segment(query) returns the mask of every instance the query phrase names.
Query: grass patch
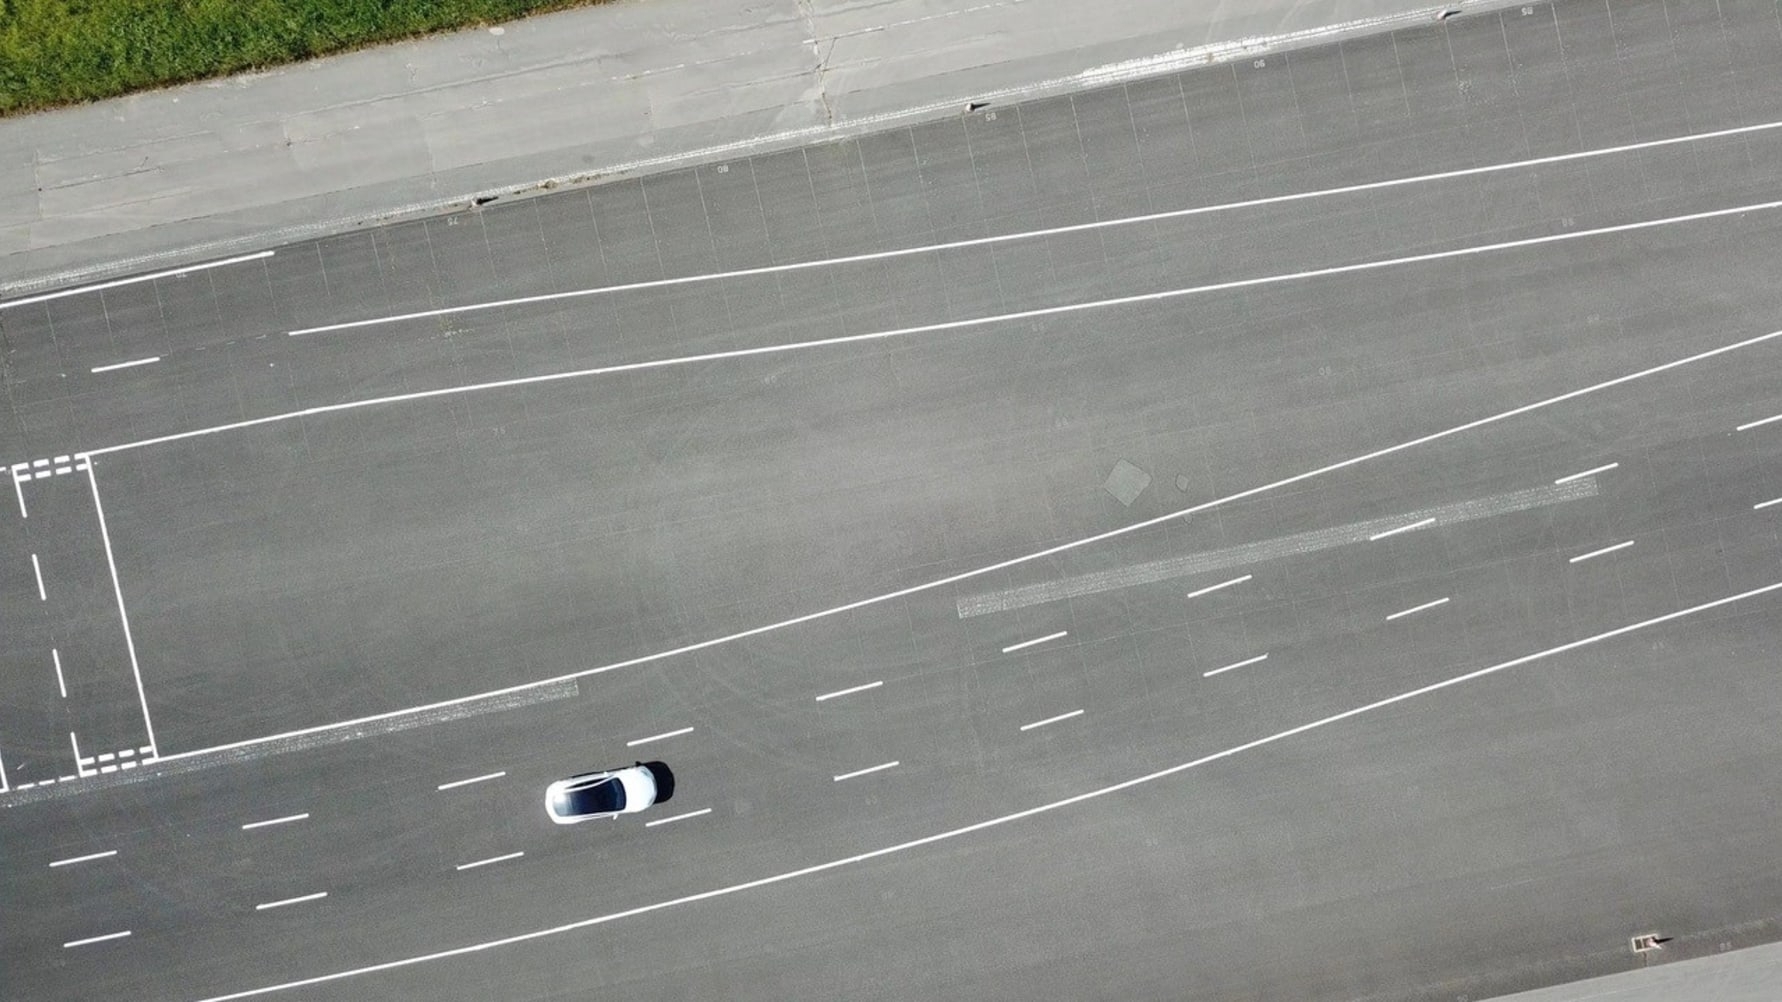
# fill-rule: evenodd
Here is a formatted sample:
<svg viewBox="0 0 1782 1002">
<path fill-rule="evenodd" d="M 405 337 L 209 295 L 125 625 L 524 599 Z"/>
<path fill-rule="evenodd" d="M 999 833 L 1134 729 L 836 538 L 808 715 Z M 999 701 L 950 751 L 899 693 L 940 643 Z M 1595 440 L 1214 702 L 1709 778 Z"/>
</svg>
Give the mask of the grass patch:
<svg viewBox="0 0 1782 1002">
<path fill-rule="evenodd" d="M 0 117 L 284 64 L 390 41 L 514 19 L 541 12 L 588 5 L 600 0 L 0 0 Z"/>
</svg>

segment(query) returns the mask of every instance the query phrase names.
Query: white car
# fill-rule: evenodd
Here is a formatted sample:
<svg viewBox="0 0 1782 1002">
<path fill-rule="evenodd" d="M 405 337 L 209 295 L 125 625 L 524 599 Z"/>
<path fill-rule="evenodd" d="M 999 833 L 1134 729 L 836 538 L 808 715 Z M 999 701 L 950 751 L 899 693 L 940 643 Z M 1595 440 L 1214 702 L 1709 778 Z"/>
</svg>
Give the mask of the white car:
<svg viewBox="0 0 1782 1002">
<path fill-rule="evenodd" d="M 638 763 L 633 766 L 613 770 L 583 774 L 554 782 L 547 787 L 545 805 L 550 819 L 557 824 L 571 824 L 598 818 L 615 818 L 622 814 L 639 812 L 653 805 L 657 795 L 655 776 L 647 766 Z"/>
</svg>

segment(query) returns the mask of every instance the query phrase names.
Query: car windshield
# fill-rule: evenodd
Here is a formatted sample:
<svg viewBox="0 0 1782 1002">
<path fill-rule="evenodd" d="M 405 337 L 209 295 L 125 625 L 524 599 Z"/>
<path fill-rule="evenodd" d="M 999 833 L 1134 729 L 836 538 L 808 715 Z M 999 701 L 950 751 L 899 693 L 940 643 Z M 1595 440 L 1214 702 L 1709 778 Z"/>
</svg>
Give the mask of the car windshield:
<svg viewBox="0 0 1782 1002">
<path fill-rule="evenodd" d="M 563 791 L 558 797 L 559 813 L 570 816 L 617 812 L 623 810 L 625 803 L 624 789 L 616 775 L 584 788 Z"/>
</svg>

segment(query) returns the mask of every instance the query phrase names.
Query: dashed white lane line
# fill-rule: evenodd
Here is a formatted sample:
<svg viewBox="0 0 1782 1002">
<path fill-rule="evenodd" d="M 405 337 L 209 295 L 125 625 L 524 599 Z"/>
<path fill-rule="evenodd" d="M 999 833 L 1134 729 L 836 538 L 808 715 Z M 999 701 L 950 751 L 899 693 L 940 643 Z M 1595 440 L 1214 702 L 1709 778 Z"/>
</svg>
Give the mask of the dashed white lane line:
<svg viewBox="0 0 1782 1002">
<path fill-rule="evenodd" d="M 454 869 L 461 871 L 480 867 L 523 857 L 525 855 L 524 851 L 517 851 L 511 853 L 458 865 Z"/>
<path fill-rule="evenodd" d="M 100 291 L 111 288 L 169 277 L 175 277 L 190 273 L 271 257 L 276 252 L 266 250 L 216 261 L 208 262 L 114 280 L 101 283 L 36 295 L 0 303 L 0 309 L 12 308 L 66 297 Z"/>
<path fill-rule="evenodd" d="M 1192 591 L 1187 593 L 1186 598 L 1195 598 L 1232 586 L 1252 580 L 1252 575 L 1246 575 Z"/>
<path fill-rule="evenodd" d="M 632 747 L 683 735 L 695 731 L 694 727 L 691 726 L 679 729 L 633 740 L 627 742 L 627 747 Z"/>
<path fill-rule="evenodd" d="M 1782 421 L 1782 413 L 1737 426 L 1735 430 L 1741 432 L 1780 421 Z"/>
<path fill-rule="evenodd" d="M 1633 546 L 1635 543 L 1634 539 L 1575 556 L 1568 559 L 1568 563 L 1574 564 Z"/>
<path fill-rule="evenodd" d="M 816 696 L 815 701 L 820 703 L 831 699 L 877 688 L 883 685 L 882 679 L 849 688 Z"/>
<path fill-rule="evenodd" d="M 701 816 L 711 813 L 712 808 L 706 808 L 674 816 L 646 822 L 645 827 L 652 827 Z"/>
<path fill-rule="evenodd" d="M 327 897 L 329 893 L 324 891 L 276 901 L 256 904 L 256 911 L 266 910 L 316 900 Z"/>
<path fill-rule="evenodd" d="M 46 593 L 38 555 L 32 552 L 31 559 L 37 589 L 39 593 L 40 601 L 47 601 L 47 595 Z"/>
<path fill-rule="evenodd" d="M 423 713 L 487 698 L 537 689 L 644 664 L 650 664 L 917 595 L 1095 545 L 1202 512 L 1217 509 L 1301 483 L 1651 377 L 1693 364 L 1782 339 L 1782 328 L 1735 341 L 1510 408 L 1187 507 L 989 564 L 744 630 L 585 669 L 449 699 L 161 756 L 157 761 L 173 761 L 251 747 Z M 84 455 L 108 454 L 314 414 L 394 402 L 399 398 L 391 397 L 309 409 L 90 450 Z M 515 381 L 474 385 L 464 391 L 492 389 Z M 537 382 L 529 376 L 519 382 Z M 570 378 L 574 373 L 549 378 Z"/>
<path fill-rule="evenodd" d="M 116 753 L 112 752 L 99 753 L 96 760 L 101 763 L 113 761 L 117 758 Z"/>
<path fill-rule="evenodd" d="M 1211 677 L 1239 668 L 1267 660 L 1269 654 L 1264 654 L 1208 671 L 1203 673 L 1203 677 Z"/>
<path fill-rule="evenodd" d="M 64 949 L 71 948 L 128 937 L 132 935 L 132 930 L 123 931 L 66 942 L 62 944 Z"/>
<path fill-rule="evenodd" d="M 1386 621 L 1391 621 L 1446 604 L 1450 601 L 1450 597 L 1445 597 L 1390 614 L 1386 617 Z"/>
<path fill-rule="evenodd" d="M 1084 709 L 1079 709 L 1023 725 L 1018 729 L 1023 732 L 1079 716 L 1084 714 Z"/>
<path fill-rule="evenodd" d="M 1554 481 L 1555 486 L 1562 485 L 1570 482 L 1613 470 L 1618 468 L 1619 462 L 1613 462 L 1599 467 L 1562 477 Z"/>
<path fill-rule="evenodd" d="M 855 771 L 834 776 L 833 781 L 838 782 L 896 767 L 901 764 L 898 760 Z"/>
<path fill-rule="evenodd" d="M 1368 536 L 1368 542 L 1376 541 L 1428 526 L 1436 522 L 1435 518 L 1431 517 L 1420 520 L 1407 525 L 1398 527 Z"/>
<path fill-rule="evenodd" d="M 467 304 L 359 320 L 288 331 L 289 336 L 299 336 L 565 299 L 760 276 L 808 269 L 827 268 L 1034 239 L 1303 201 L 1529 168 L 1581 159 L 1600 157 L 1782 128 L 1782 121 L 1663 138 L 1636 143 L 1424 174 L 1297 192 L 1019 232 L 820 259 L 566 291 Z"/>
<path fill-rule="evenodd" d="M 400 958 L 206 997 L 196 1002 L 226 1002 L 334 982 L 558 936 L 648 914 L 725 897 L 887 857 L 1007 825 L 1136 788 L 1375 711 L 1524 665 L 1717 608 L 1782 590 L 1782 580 L 1755 589 L 1717 599 L 1504 661 L 1384 698 L 1143 775 L 1017 811 L 863 852 L 765 876 L 498 938 Z"/>
<path fill-rule="evenodd" d="M 1068 636 L 1068 631 L 1058 631 L 1058 632 L 1045 636 L 1014 644 L 1001 649 L 1001 653 L 1006 654 Z"/>
<path fill-rule="evenodd" d="M 307 813 L 301 813 L 277 818 L 243 824 L 239 827 L 243 830 L 248 830 L 306 820 L 311 816 Z"/>
<path fill-rule="evenodd" d="M 99 859 L 112 857 L 119 854 L 115 849 L 51 862 L 47 865 L 51 868 L 67 866 Z"/>
<path fill-rule="evenodd" d="M 161 360 L 161 356 L 153 356 L 100 366 L 92 367 L 90 372 L 95 374 L 156 363 Z"/>
<path fill-rule="evenodd" d="M 467 785 L 500 778 L 506 775 L 505 771 L 496 772 L 440 784 L 435 789 L 442 791 Z"/>
<path fill-rule="evenodd" d="M 61 698 L 66 699 L 68 695 L 62 666 L 59 656 L 59 649 L 52 647 L 52 658 L 56 677 Z"/>
<path fill-rule="evenodd" d="M 1773 499 L 1753 505 L 1753 510 L 1760 510 L 1782 504 L 1782 497 Z"/>
</svg>

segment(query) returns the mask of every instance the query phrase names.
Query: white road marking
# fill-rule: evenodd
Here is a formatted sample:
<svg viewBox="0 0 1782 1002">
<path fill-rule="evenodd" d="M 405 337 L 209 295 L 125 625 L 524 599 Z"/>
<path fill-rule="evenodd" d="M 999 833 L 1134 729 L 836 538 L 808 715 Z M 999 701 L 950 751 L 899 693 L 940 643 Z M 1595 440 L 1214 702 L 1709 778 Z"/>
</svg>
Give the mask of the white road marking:
<svg viewBox="0 0 1782 1002">
<path fill-rule="evenodd" d="M 158 757 L 158 761 L 172 761 L 287 740 L 316 733 L 354 728 L 391 718 L 433 712 L 448 707 L 539 688 L 676 657 L 927 592 L 1123 536 L 1349 468 L 1708 359 L 1782 338 L 1781 329 L 1710 349 L 1506 410 L 1185 508 L 983 566 L 783 620 L 665 650 L 560 675 L 450 699 Z M 119 451 L 133 446 L 126 445 L 98 451 Z"/>
<path fill-rule="evenodd" d="M 1385 620 L 1392 621 L 1419 612 L 1446 604 L 1450 601 L 1450 596 L 1429 602 L 1388 615 Z"/>
<path fill-rule="evenodd" d="M 40 601 L 47 601 L 47 597 L 46 593 L 38 555 L 32 552 L 31 559 L 37 589 L 40 597 Z"/>
<path fill-rule="evenodd" d="M 14 473 L 12 477 L 15 488 L 15 493 L 22 518 L 28 518 L 28 511 L 22 489 L 22 484 L 25 480 L 19 474 Z"/>
<path fill-rule="evenodd" d="M 670 817 L 646 822 L 645 827 L 652 827 L 701 816 L 711 813 L 712 808 L 706 808 Z"/>
<path fill-rule="evenodd" d="M 119 768 L 126 770 L 137 767 L 140 763 L 136 761 L 124 761 L 119 764 Z"/>
<path fill-rule="evenodd" d="M 1208 671 L 1203 673 L 1203 677 L 1211 677 L 1238 668 L 1268 660 L 1268 653 L 1264 654 Z"/>
<path fill-rule="evenodd" d="M 136 283 L 183 275 L 188 273 L 271 257 L 276 252 L 267 250 L 225 259 L 115 280 L 102 283 L 28 297 L 0 303 L 0 309 L 12 308 Z"/>
<path fill-rule="evenodd" d="M 60 782 L 70 782 L 80 778 L 78 774 L 76 775 L 64 775 L 58 778 Z"/>
<path fill-rule="evenodd" d="M 1554 485 L 1561 485 L 1576 480 L 1617 469 L 1619 465 L 1617 461 L 1606 465 L 1560 478 L 1554 481 Z"/>
<path fill-rule="evenodd" d="M 255 906 L 256 911 L 271 909 L 328 897 L 328 892 L 324 891 L 306 895 L 259 904 Z"/>
<path fill-rule="evenodd" d="M 112 752 L 98 754 L 97 761 L 102 762 L 108 762 L 112 761 L 116 758 L 116 754 Z"/>
<path fill-rule="evenodd" d="M 524 851 L 517 851 L 508 854 L 458 865 L 454 869 L 461 871 L 496 863 L 519 858 L 525 855 Z"/>
<path fill-rule="evenodd" d="M 56 868 L 104 858 L 116 856 L 119 852 L 116 849 L 70 858 L 54 861 L 47 865 L 51 868 Z"/>
<path fill-rule="evenodd" d="M 1023 732 L 1036 728 L 1076 717 L 1085 714 L 1083 708 L 1020 726 L 1019 730 Z"/>
<path fill-rule="evenodd" d="M 311 816 L 307 813 L 301 813 L 272 819 L 243 824 L 239 827 L 243 830 L 247 830 L 305 820 Z"/>
<path fill-rule="evenodd" d="M 153 726 L 150 717 L 132 632 L 122 593 L 106 520 L 92 465 L 90 459 L 85 470 L 91 491 L 106 557 L 131 665 L 150 749 L 158 748 Z M 88 455 L 83 453 L 80 458 L 89 459 Z"/>
<path fill-rule="evenodd" d="M 100 366 L 92 367 L 90 372 L 95 374 L 152 364 L 161 360 L 161 356 L 153 356 Z"/>
<path fill-rule="evenodd" d="M 1002 648 L 1001 653 L 1006 654 L 1039 644 L 1068 636 L 1068 631 L 1060 631 L 1055 633 Z"/>
<path fill-rule="evenodd" d="M 821 695 L 815 697 L 815 701 L 822 702 L 834 698 L 877 688 L 884 684 L 881 680 Z"/>
<path fill-rule="evenodd" d="M 835 267 L 1026 240 L 1046 238 L 1075 233 L 1388 189 L 1402 186 L 1476 176 L 1770 130 L 1782 127 L 1780 121 L 1516 161 L 1216 204 L 1020 232 L 822 259 L 576 290 L 468 304 L 293 330 L 287 333 L 293 337 L 558 300 L 767 275 L 818 268 Z"/>
<path fill-rule="evenodd" d="M 695 728 L 691 726 L 680 729 L 633 740 L 627 742 L 627 747 L 632 747 L 682 735 L 693 732 Z"/>
<path fill-rule="evenodd" d="M 1436 519 L 1432 517 L 1423 519 L 1413 523 L 1370 535 L 1368 541 L 1376 541 L 1428 526 L 1434 523 Z"/>
<path fill-rule="evenodd" d="M 117 771 L 118 767 L 115 765 L 103 765 L 98 767 L 98 771 L 102 774 L 109 774 Z"/>
<path fill-rule="evenodd" d="M 1004 815 L 876 849 L 750 880 L 501 938 L 209 997 L 197 1002 L 225 1002 L 322 984 L 547 938 L 660 911 L 732 895 L 921 848 L 1063 809 L 1173 776 L 1305 733 L 1519 666 L 1782 589 L 1782 581 L 1724 597 L 1482 668 L 1385 698 L 1144 775 Z"/>
<path fill-rule="evenodd" d="M 1759 510 L 1774 506 L 1782 503 L 1782 497 L 1758 503 L 1753 506 L 1753 510 Z"/>
<path fill-rule="evenodd" d="M 1583 554 L 1569 558 L 1568 562 L 1573 564 L 1633 546 L 1635 541 L 1630 540 L 1616 544 Z"/>
<path fill-rule="evenodd" d="M 56 648 L 52 648 L 52 658 L 61 698 L 67 699 L 67 691 L 62 666 L 59 657 L 59 650 Z"/>
<path fill-rule="evenodd" d="M 77 738 L 75 732 L 70 731 L 69 734 L 77 765 L 77 773 L 81 776 L 86 776 L 85 766 L 91 763 L 91 759 L 82 757 L 79 751 Z"/>
<path fill-rule="evenodd" d="M 1240 577 L 1209 586 L 1187 593 L 1186 598 L 1192 598 L 1198 597 L 1235 585 L 1252 580 L 1252 575 L 1245 575 Z"/>
<path fill-rule="evenodd" d="M 133 757 L 138 753 L 133 749 L 124 749 L 117 752 L 118 758 L 126 758 Z"/>
<path fill-rule="evenodd" d="M 1741 432 L 1780 421 L 1782 421 L 1782 413 L 1737 426 L 1735 430 Z"/>
<path fill-rule="evenodd" d="M 442 791 L 489 780 L 500 778 L 506 775 L 505 770 L 482 775 L 460 780 L 453 781 L 438 785 L 435 789 Z"/>
<path fill-rule="evenodd" d="M 130 930 L 123 931 L 66 942 L 62 944 L 64 949 L 128 937 L 133 934 Z"/>
<path fill-rule="evenodd" d="M 64 464 L 70 462 L 73 456 L 68 455 L 58 455 L 53 458 L 53 462 L 57 464 Z"/>
<path fill-rule="evenodd" d="M 813 340 L 601 366 L 328 404 L 89 450 L 86 455 L 93 456 L 301 418 L 403 402 L 613 374 L 655 370 L 709 362 L 763 356 L 1015 322 L 1280 283 L 1330 277 L 1554 243 L 1616 234 L 1782 208 L 1782 199 L 1684 215 L 1484 245 L 1265 276 L 1087 302 L 1063 304 L 998 315 L 971 318 Z"/>
<path fill-rule="evenodd" d="M 837 782 L 896 767 L 901 764 L 898 760 L 885 763 L 848 773 L 834 776 L 833 781 Z"/>
<path fill-rule="evenodd" d="M 31 465 L 38 467 L 47 467 L 51 465 L 51 461 L 48 459 L 38 459 L 33 461 Z"/>
</svg>

